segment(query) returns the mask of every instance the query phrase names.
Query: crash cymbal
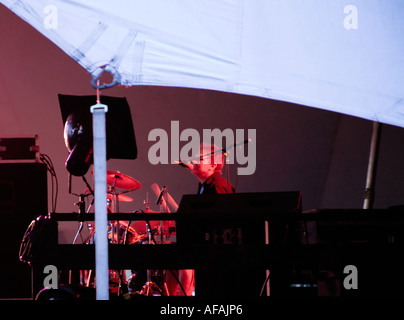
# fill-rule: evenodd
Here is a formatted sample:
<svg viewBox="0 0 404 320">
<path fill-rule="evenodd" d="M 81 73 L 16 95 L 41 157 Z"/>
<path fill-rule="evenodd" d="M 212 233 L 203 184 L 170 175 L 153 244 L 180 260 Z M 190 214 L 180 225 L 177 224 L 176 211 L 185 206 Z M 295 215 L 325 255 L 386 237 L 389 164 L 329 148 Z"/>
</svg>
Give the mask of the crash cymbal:
<svg viewBox="0 0 404 320">
<path fill-rule="evenodd" d="M 135 190 L 139 190 L 141 187 L 141 183 L 129 176 L 121 173 L 118 171 L 107 171 L 107 184 L 116 187 L 114 188 L 119 188 L 132 191 Z M 94 174 L 94 172 L 91 173 Z"/>
<path fill-rule="evenodd" d="M 114 186 L 117 188 L 120 188 L 128 190 L 137 190 L 141 188 L 141 186 L 140 182 L 129 176 L 121 173 L 118 171 L 116 172 L 112 171 L 107 171 L 107 184 Z"/>
</svg>

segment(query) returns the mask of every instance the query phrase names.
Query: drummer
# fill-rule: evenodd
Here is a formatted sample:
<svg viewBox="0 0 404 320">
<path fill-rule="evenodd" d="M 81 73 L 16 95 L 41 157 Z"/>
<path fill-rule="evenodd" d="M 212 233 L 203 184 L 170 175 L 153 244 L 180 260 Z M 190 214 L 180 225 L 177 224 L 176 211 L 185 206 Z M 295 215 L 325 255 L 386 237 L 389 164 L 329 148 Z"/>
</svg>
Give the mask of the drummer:
<svg viewBox="0 0 404 320">
<path fill-rule="evenodd" d="M 206 194 L 211 193 L 215 194 L 224 193 L 234 193 L 235 189 L 226 179 L 221 176 L 225 161 L 225 156 L 223 150 L 213 144 L 208 144 L 202 143 L 200 146 L 200 160 L 190 164 L 187 164 L 188 168 L 192 170 L 192 174 L 199 180 L 198 190 L 198 194 Z M 171 273 L 167 273 L 166 280 L 170 295 L 191 296 L 195 289 L 195 273 L 193 269 L 184 269 L 182 270 L 174 271 L 174 277 Z M 179 287 L 178 280 L 181 284 L 182 288 Z M 174 279 L 176 275 L 178 279 Z"/>
<path fill-rule="evenodd" d="M 216 194 L 225 193 L 234 193 L 235 189 L 230 183 L 228 184 L 226 179 L 222 177 L 222 171 L 224 166 L 225 158 L 224 151 L 215 145 L 202 143 L 200 147 L 200 162 L 193 163 L 192 168 L 192 172 L 199 181 L 198 194 L 205 194 L 212 193 Z"/>
</svg>

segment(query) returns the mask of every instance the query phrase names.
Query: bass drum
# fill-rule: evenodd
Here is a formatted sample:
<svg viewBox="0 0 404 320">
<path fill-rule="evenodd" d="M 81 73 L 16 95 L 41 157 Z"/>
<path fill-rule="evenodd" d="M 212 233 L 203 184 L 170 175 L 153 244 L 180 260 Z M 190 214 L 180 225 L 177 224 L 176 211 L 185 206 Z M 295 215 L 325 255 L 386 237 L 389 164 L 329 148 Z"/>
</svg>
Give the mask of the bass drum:
<svg viewBox="0 0 404 320">
<path fill-rule="evenodd" d="M 128 245 L 137 244 L 142 244 L 145 240 L 147 237 L 146 238 L 146 234 L 138 233 L 132 226 L 132 225 L 128 227 L 128 222 L 126 221 L 119 221 L 119 244 L 130 244 Z M 112 232 L 112 228 L 110 226 L 108 233 L 108 238 L 111 243 L 117 243 L 117 236 L 116 232 Z M 116 230 L 115 225 L 113 228 Z"/>
<path fill-rule="evenodd" d="M 131 223 L 129 230 L 133 230 L 137 237 L 132 238 L 132 243 L 149 244 L 169 244 L 175 242 L 175 221 L 167 220 L 160 221 L 152 220 L 148 222 L 139 220 Z"/>
</svg>

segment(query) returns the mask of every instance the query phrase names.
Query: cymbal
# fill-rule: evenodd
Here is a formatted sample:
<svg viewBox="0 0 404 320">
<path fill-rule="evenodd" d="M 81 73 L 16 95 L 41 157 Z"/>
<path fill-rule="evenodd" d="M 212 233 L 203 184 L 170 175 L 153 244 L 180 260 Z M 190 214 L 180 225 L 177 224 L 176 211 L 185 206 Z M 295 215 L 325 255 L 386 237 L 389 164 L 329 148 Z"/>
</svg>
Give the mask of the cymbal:
<svg viewBox="0 0 404 320">
<path fill-rule="evenodd" d="M 115 196 L 117 196 L 117 200 L 123 202 L 131 202 L 134 200 L 131 197 L 121 194 L 117 195 Z M 113 200 L 113 194 L 109 193 L 107 193 L 107 199 L 111 200 L 112 198 Z M 88 189 L 85 189 L 86 194 L 90 194 L 92 192 Z"/>
<path fill-rule="evenodd" d="M 133 200 L 132 198 L 122 194 L 120 194 L 116 196 L 118 200 L 118 201 L 125 202 L 132 202 Z M 113 199 L 113 194 L 109 193 L 107 193 L 107 199 Z"/>
<path fill-rule="evenodd" d="M 121 173 L 118 170 L 117 172 L 113 171 L 107 171 L 107 184 L 115 187 L 133 191 L 134 190 L 138 190 L 142 187 L 140 182 L 129 176 Z M 94 172 L 91 173 L 94 174 Z"/>
<path fill-rule="evenodd" d="M 128 190 L 137 190 L 141 188 L 141 186 L 140 182 L 129 176 L 121 173 L 118 170 L 117 172 L 111 171 L 107 171 L 107 184 L 112 185 L 113 185 L 118 188 L 120 188 Z"/>
</svg>

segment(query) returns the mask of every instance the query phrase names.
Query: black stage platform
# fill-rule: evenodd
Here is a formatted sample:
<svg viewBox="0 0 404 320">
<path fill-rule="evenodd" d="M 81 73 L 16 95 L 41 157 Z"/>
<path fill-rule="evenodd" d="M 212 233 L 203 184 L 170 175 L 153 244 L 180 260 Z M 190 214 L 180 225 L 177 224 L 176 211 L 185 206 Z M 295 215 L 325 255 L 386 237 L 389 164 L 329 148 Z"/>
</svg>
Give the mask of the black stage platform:
<svg viewBox="0 0 404 320">
<path fill-rule="evenodd" d="M 321 298 L 325 297 L 356 298 L 403 298 L 404 277 L 402 272 L 404 264 L 401 256 L 404 248 L 403 233 L 404 216 L 402 208 L 382 210 L 317 210 L 303 213 L 297 211 L 262 213 L 242 212 L 230 214 L 204 213 L 187 214 L 175 213 L 119 213 L 109 214 L 109 220 L 136 220 L 175 221 L 177 242 L 168 244 L 139 244 L 131 245 L 109 244 L 109 268 L 118 270 L 136 268 L 161 269 L 195 269 L 195 298 L 233 298 L 262 299 L 267 293 L 263 286 L 268 282 L 270 298 Z M 79 216 L 75 214 L 53 213 L 50 219 L 48 237 L 32 259 L 33 284 L 33 297 L 43 288 L 44 266 L 53 265 L 59 270 L 84 270 L 94 269 L 94 244 L 61 245 L 55 241 L 57 221 L 78 221 Z M 86 214 L 85 220 L 94 220 L 94 215 Z M 345 269 L 349 265 L 355 269 Z"/>
</svg>

